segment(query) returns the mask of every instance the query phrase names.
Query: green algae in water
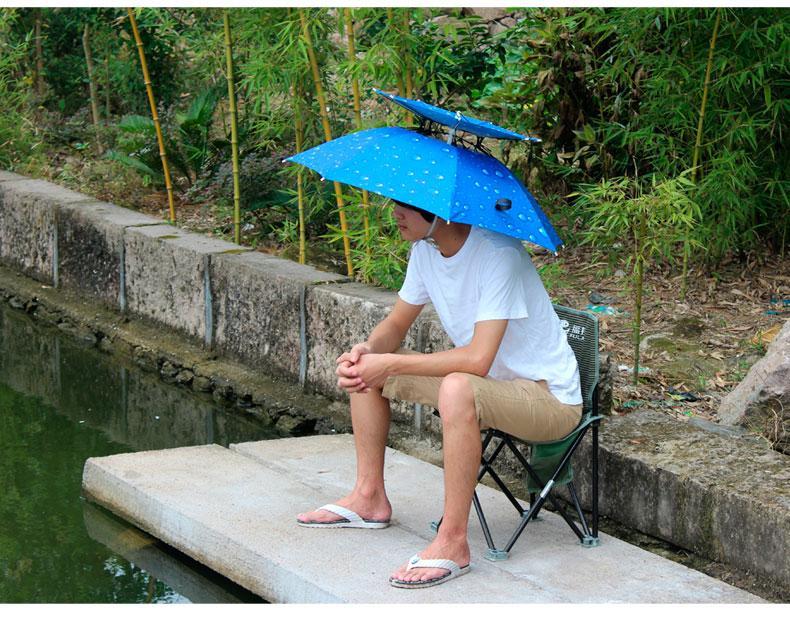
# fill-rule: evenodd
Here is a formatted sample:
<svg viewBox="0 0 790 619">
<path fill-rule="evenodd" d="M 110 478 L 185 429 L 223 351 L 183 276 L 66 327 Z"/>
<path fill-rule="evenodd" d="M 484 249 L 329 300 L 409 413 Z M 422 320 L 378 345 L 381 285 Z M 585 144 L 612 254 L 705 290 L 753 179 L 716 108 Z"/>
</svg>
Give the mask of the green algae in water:
<svg viewBox="0 0 790 619">
<path fill-rule="evenodd" d="M 215 442 L 221 444 L 274 437 L 271 430 L 136 370 L 119 365 L 92 349 L 82 349 L 54 329 L 41 329 L 24 315 L 0 309 L 0 519 L 0 603 L 72 602 L 128 603 L 229 602 L 262 600 L 80 497 L 83 465 L 86 459 L 118 453 Z"/>
<path fill-rule="evenodd" d="M 0 384 L 0 481 L 4 491 L 0 497 L 0 516 L 4 524 L 0 531 L 0 602 L 115 602 L 178 601 L 178 594 L 90 538 L 83 525 L 83 502 L 80 498 L 81 470 L 85 459 L 95 455 L 107 455 L 128 450 L 105 439 L 100 432 L 82 424 L 75 424 L 35 398 L 23 396 Z"/>
</svg>

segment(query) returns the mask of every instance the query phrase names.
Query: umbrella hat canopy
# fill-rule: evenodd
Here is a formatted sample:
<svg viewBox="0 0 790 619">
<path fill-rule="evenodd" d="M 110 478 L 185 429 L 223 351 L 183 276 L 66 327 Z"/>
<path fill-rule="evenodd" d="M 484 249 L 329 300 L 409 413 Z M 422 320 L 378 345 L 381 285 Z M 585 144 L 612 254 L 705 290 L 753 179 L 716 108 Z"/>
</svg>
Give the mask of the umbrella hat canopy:
<svg viewBox="0 0 790 619">
<path fill-rule="evenodd" d="M 387 93 L 378 89 L 372 89 L 378 94 L 394 102 L 417 115 L 432 122 L 449 127 L 453 130 L 459 130 L 479 136 L 489 138 L 537 142 L 542 141 L 537 138 L 525 136 L 482 120 L 462 115 L 458 112 L 454 112 L 420 101 L 410 99 Z"/>
<path fill-rule="evenodd" d="M 424 209 L 448 221 L 474 225 L 538 244 L 554 252 L 562 243 L 532 195 L 504 165 L 491 156 L 448 144 L 403 128 L 386 127 L 365 130 L 338 138 L 293 156 L 287 160 L 309 167 L 328 179 L 364 189 Z"/>
</svg>

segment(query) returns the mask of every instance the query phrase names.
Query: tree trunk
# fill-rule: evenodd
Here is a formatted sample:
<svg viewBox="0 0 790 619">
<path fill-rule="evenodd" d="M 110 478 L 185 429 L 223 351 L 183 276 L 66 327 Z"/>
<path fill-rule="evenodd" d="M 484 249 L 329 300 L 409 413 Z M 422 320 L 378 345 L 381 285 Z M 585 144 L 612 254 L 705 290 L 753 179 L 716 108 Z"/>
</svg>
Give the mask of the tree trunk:
<svg viewBox="0 0 790 619">
<path fill-rule="evenodd" d="M 41 9 L 36 9 L 35 26 L 35 86 L 38 99 L 42 101 L 45 95 L 44 68 L 44 61 L 42 39 L 41 30 L 42 32 L 42 24 Z"/>
<path fill-rule="evenodd" d="M 89 25 L 85 23 L 82 40 L 86 63 L 89 85 L 91 108 L 93 121 L 96 137 L 96 146 L 97 155 L 101 155 L 103 151 L 103 146 L 101 140 L 99 105 L 98 92 L 94 75 L 94 68 L 90 44 L 90 34 Z"/>
</svg>

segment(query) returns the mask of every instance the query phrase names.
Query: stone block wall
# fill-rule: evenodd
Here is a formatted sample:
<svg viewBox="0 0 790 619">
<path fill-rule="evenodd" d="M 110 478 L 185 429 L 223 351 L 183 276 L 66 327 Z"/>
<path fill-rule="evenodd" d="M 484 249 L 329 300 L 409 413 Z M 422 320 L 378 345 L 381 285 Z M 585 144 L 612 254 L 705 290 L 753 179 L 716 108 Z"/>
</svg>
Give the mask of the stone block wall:
<svg viewBox="0 0 790 619">
<path fill-rule="evenodd" d="M 38 180 L 0 171 L 0 263 L 50 285 L 77 292 L 114 309 L 147 318 L 198 341 L 208 349 L 250 365 L 266 374 L 301 384 L 306 390 L 347 402 L 347 395 L 336 387 L 335 358 L 354 344 L 364 340 L 375 325 L 389 312 L 397 297 L 395 293 L 352 282 L 348 278 L 170 226 L 167 222 Z M 451 347 L 434 313 L 428 309 L 411 330 L 403 345 L 420 352 Z M 405 404 L 396 406 L 395 419 L 412 425 L 413 406 Z M 417 432 L 436 426 L 429 420 L 415 424 Z"/>
<path fill-rule="evenodd" d="M 130 227 L 161 225 L 161 220 L 104 202 L 82 202 L 75 204 L 61 204 L 56 211 L 56 222 L 58 254 L 57 285 L 79 291 L 111 307 L 119 307 L 123 301 L 122 297 L 124 245 L 124 229 Z"/>
<path fill-rule="evenodd" d="M 790 473 L 786 456 L 766 448 L 750 437 L 721 436 L 689 424 L 679 423 L 658 412 L 645 410 L 607 419 L 601 431 L 599 449 L 599 513 L 648 534 L 778 583 L 790 583 Z M 573 458 L 575 485 L 584 509 L 591 509 L 591 441 L 588 433 Z"/>
<path fill-rule="evenodd" d="M 303 338 L 306 320 L 304 307 L 307 290 L 317 286 L 348 281 L 348 278 L 257 252 L 240 254 L 223 254 L 213 257 L 211 268 L 211 292 L 216 323 L 214 342 L 217 351 L 237 358 L 256 367 L 266 368 L 267 374 L 305 383 L 307 357 Z"/>
<path fill-rule="evenodd" d="M 59 207 L 93 200 L 87 196 L 54 185 L 45 181 L 25 179 L 12 175 L 17 178 L 0 177 L 0 260 L 21 273 L 53 286 L 57 280 L 58 252 L 55 218 Z"/>
</svg>

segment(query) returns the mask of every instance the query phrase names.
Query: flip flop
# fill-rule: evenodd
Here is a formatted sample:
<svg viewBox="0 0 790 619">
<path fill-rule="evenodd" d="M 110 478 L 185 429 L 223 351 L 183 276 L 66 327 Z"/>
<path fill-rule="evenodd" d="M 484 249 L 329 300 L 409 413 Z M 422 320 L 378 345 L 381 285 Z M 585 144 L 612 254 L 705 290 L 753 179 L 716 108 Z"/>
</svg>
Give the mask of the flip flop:
<svg viewBox="0 0 790 619">
<path fill-rule="evenodd" d="M 390 577 L 390 584 L 394 587 L 410 589 L 424 588 L 438 585 L 466 573 L 471 569 L 469 564 L 462 567 L 452 560 L 446 559 L 421 559 L 418 555 L 414 555 L 409 561 L 407 571 L 417 568 L 442 568 L 450 571 L 446 574 L 432 579 L 421 581 L 406 581 L 397 579 Z"/>
<path fill-rule="evenodd" d="M 338 515 L 342 519 L 329 522 L 309 521 L 302 521 L 297 519 L 297 525 L 312 528 L 349 528 L 372 529 L 381 529 L 389 526 L 390 521 L 372 520 L 366 520 L 353 511 L 338 505 L 332 504 L 327 504 L 317 509 L 328 511 Z"/>
</svg>

